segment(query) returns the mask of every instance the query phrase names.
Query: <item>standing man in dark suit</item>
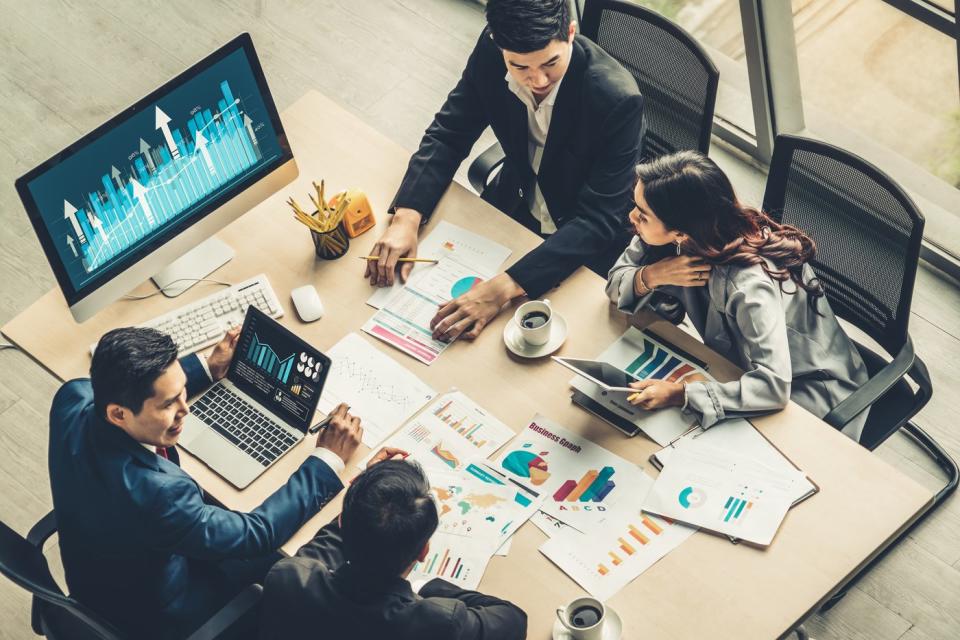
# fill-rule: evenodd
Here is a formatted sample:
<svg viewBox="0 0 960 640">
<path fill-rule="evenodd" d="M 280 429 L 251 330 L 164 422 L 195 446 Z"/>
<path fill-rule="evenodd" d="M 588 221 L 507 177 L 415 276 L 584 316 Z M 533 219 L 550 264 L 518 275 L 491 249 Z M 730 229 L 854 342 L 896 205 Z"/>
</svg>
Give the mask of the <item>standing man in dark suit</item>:
<svg viewBox="0 0 960 640">
<path fill-rule="evenodd" d="M 150 328 L 120 328 L 107 333 L 99 342 L 91 363 L 91 378 L 69 381 L 56 393 L 51 410 L 49 468 L 63 564 L 71 594 L 134 638 L 185 637 L 250 582 L 260 582 L 278 556 L 276 550 L 343 487 L 338 476 L 360 441 L 359 419 L 349 415 L 343 405 L 318 439 L 317 448 L 283 486 L 250 513 L 239 513 L 206 503 L 202 489 L 180 467 L 175 445 L 189 410 L 185 399 L 226 374 L 240 330 L 231 330 L 207 360 L 194 354 L 177 361 L 177 348 L 170 337 Z"/>
<path fill-rule="evenodd" d="M 513 604 L 494 597 L 461 589 L 441 579 L 430 580 L 416 593 L 406 578 L 416 564 L 428 556 L 431 537 L 439 524 L 438 514 L 427 477 L 416 463 L 393 459 L 396 450 L 382 450 L 347 489 L 340 518 L 325 527 L 293 557 L 282 560 L 272 568 L 265 581 L 261 630 L 262 638 L 347 638 L 359 640 L 521 640 L 526 637 L 526 614 Z"/>
<path fill-rule="evenodd" d="M 488 0 L 486 11 L 488 26 L 482 33 L 459 81 L 427 130 L 390 209 L 394 218 L 371 252 L 380 259 L 367 261 L 365 275 L 374 286 L 392 286 L 398 264 L 401 281 L 407 278 L 413 263 L 397 263 L 400 257 L 416 257 L 418 231 L 432 213 L 459 166 L 486 127 L 491 126 L 505 153 L 503 168 L 482 197 L 546 240 L 504 272 L 441 307 L 431 323 L 435 339 L 475 338 L 509 301 L 522 296 L 539 297 L 584 264 L 604 276 L 630 240 L 626 227 L 642 128 L 642 98 L 632 75 L 594 43 L 576 33 L 576 23 L 571 20 L 569 0 Z"/>
</svg>

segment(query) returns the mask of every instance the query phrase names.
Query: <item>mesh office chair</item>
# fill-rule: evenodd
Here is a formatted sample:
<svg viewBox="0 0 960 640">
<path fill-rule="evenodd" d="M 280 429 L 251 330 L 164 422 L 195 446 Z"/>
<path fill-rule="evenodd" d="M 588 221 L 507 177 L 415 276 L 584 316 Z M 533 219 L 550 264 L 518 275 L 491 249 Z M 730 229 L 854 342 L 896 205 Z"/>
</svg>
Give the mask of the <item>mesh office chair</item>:
<svg viewBox="0 0 960 640">
<path fill-rule="evenodd" d="M 53 578 L 43 552 L 43 544 L 56 530 L 55 514 L 51 511 L 32 528 L 25 539 L 0 521 L 0 572 L 33 595 L 31 622 L 34 632 L 54 640 L 122 640 L 126 638 L 114 626 L 76 600 L 64 594 Z M 258 585 L 251 585 L 235 597 L 191 635 L 187 640 L 212 640 L 219 637 L 246 614 L 252 612 L 259 602 L 263 588 Z"/>
<path fill-rule="evenodd" d="M 866 364 L 871 379 L 823 418 L 838 430 L 868 407 L 871 408 L 860 442 L 871 451 L 900 429 L 937 462 L 949 478 L 946 485 L 935 497 L 934 505 L 853 579 L 822 608 L 829 609 L 845 594 L 846 590 L 930 513 L 944 502 L 957 487 L 958 467 L 947 452 L 911 420 L 925 405 L 932 395 L 932 385 L 925 365 L 916 354 L 907 328 L 925 220 L 907 194 L 883 172 L 857 156 L 825 143 L 795 136 L 777 136 L 762 206 L 775 220 L 796 226 L 809 234 L 817 244 L 816 259 L 810 262 L 824 286 L 827 298 L 836 315 L 851 323 L 875 340 L 890 356 L 882 356 L 860 344 L 856 344 Z M 914 392 L 907 377 L 918 387 Z"/>
<path fill-rule="evenodd" d="M 641 160 L 647 160 L 679 150 L 693 149 L 708 153 L 718 84 L 719 72 L 700 44 L 685 30 L 654 11 L 620 0 L 586 0 L 581 23 L 581 34 L 595 42 L 633 74 L 644 97 L 645 134 L 642 139 Z M 470 183 L 477 192 L 482 194 L 494 172 L 503 163 L 504 155 L 500 144 L 493 144 L 471 164 L 468 173 Z"/>
</svg>

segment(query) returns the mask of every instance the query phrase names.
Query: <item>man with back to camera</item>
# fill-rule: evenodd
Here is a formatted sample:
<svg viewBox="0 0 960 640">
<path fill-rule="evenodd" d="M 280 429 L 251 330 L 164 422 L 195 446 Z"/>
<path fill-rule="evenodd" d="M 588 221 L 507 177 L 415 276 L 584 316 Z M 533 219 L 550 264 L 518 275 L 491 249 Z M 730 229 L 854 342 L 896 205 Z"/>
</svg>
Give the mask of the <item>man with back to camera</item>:
<svg viewBox="0 0 960 640">
<path fill-rule="evenodd" d="M 427 477 L 417 464 L 395 459 L 396 450 L 382 450 L 346 491 L 341 516 L 323 529 L 293 557 L 281 560 L 272 568 L 265 581 L 261 623 L 261 638 L 349 638 L 356 640 L 519 640 L 526 638 L 526 614 L 512 603 L 472 591 L 463 590 L 439 578 L 427 582 L 416 594 L 406 578 L 416 564 L 428 556 L 431 537 L 439 524 L 438 512 Z"/>
<path fill-rule="evenodd" d="M 120 328 L 103 335 L 94 353 L 89 378 L 66 382 L 54 397 L 50 419 L 49 470 L 63 564 L 71 595 L 134 637 L 185 637 L 248 584 L 260 581 L 278 557 L 277 549 L 344 486 L 338 477 L 361 440 L 360 421 L 340 405 L 329 425 L 317 438 L 317 448 L 281 488 L 250 513 L 240 513 L 206 503 L 202 489 L 180 467 L 175 446 L 189 410 L 185 399 L 226 375 L 240 331 L 230 330 L 207 359 L 194 354 L 177 361 L 177 347 L 169 336 L 148 328 Z"/>
<path fill-rule="evenodd" d="M 487 27 L 479 37 L 461 78 L 427 130 L 389 210 L 394 218 L 371 252 L 380 259 L 367 261 L 365 273 L 373 286 L 392 286 L 398 264 L 400 281 L 405 281 L 414 265 L 397 261 L 400 257 L 416 257 L 419 228 L 426 223 L 463 160 L 486 127 L 491 126 L 506 155 L 502 169 L 483 194 L 483 198 L 546 240 L 510 268 L 441 307 L 431 322 L 434 339 L 475 338 L 506 304 L 522 295 L 537 299 L 583 264 L 604 276 L 630 240 L 626 227 L 642 127 L 642 98 L 632 75 L 591 40 L 577 35 L 568 0 L 487 0 Z"/>
</svg>

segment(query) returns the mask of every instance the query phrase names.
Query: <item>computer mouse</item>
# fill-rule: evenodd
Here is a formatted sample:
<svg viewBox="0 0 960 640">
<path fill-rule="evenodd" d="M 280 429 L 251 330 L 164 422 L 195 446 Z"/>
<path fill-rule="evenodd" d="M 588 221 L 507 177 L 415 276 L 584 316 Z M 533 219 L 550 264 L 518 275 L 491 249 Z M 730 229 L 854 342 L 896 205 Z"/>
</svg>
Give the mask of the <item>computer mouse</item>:
<svg viewBox="0 0 960 640">
<path fill-rule="evenodd" d="M 291 290 L 291 298 L 296 311 L 301 320 L 305 322 L 311 322 L 320 319 L 324 313 L 324 308 L 319 295 L 317 291 L 313 285 L 305 285 Z"/>
</svg>

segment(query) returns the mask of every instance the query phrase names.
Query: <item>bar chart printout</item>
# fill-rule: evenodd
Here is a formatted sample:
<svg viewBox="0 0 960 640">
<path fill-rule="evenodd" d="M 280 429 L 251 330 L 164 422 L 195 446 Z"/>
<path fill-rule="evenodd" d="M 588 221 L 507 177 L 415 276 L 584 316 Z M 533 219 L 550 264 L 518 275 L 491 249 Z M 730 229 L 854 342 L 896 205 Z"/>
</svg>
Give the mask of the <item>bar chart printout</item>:
<svg viewBox="0 0 960 640">
<path fill-rule="evenodd" d="M 431 540 L 430 553 L 423 562 L 417 562 L 408 578 L 412 582 L 437 578 L 442 578 L 465 589 L 475 590 L 479 584 L 490 557 L 490 553 L 475 553 L 470 548 L 469 539 L 460 536 L 438 533 Z"/>
<path fill-rule="evenodd" d="M 78 289 L 160 233 L 201 211 L 206 204 L 280 158 L 282 154 L 261 93 L 243 51 L 237 51 L 178 86 L 30 182 L 29 187 L 71 283 Z"/>
<path fill-rule="evenodd" d="M 540 547 L 540 551 L 592 595 L 602 600 L 611 597 L 694 533 L 697 529 L 645 513 L 624 511 L 617 514 L 586 534 L 567 529 L 554 536 Z"/>
</svg>

